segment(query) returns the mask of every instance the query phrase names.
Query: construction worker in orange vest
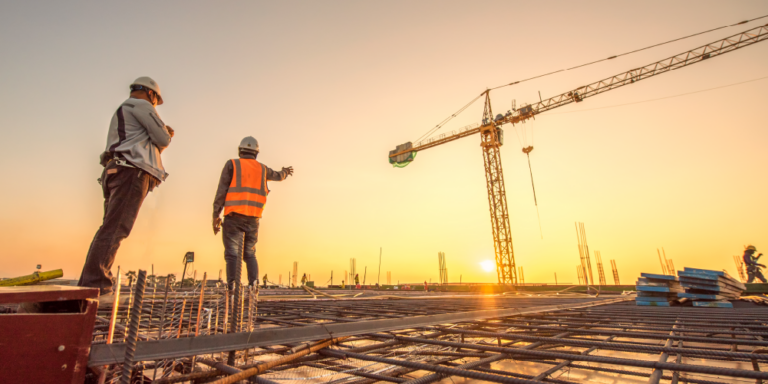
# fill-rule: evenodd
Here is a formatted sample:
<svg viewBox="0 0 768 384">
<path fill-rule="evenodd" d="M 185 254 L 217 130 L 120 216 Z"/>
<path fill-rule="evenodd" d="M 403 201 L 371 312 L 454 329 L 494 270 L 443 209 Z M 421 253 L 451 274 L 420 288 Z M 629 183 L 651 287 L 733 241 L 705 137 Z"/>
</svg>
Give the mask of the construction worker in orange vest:
<svg viewBox="0 0 768 384">
<path fill-rule="evenodd" d="M 238 148 L 239 158 L 227 161 L 221 174 L 218 188 L 213 205 L 213 231 L 215 236 L 223 226 L 223 241 L 225 249 L 226 272 L 228 287 L 233 290 L 240 284 L 241 274 L 241 262 L 245 261 L 249 286 L 258 289 L 258 265 L 255 253 L 255 246 L 258 239 L 259 222 L 269 193 L 267 181 L 281 181 L 294 172 L 292 167 L 285 167 L 279 172 L 273 170 L 257 161 L 256 158 L 259 153 L 259 146 L 256 139 L 250 136 L 243 139 Z M 225 218 L 223 224 L 220 216 L 223 209 Z"/>
</svg>

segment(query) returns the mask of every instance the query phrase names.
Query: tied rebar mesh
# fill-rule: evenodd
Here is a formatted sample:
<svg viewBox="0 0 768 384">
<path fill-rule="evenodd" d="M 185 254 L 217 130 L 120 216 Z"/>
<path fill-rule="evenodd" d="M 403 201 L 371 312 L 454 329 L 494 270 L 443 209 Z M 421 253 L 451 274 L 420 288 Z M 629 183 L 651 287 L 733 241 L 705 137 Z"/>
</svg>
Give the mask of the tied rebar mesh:
<svg viewBox="0 0 768 384">
<path fill-rule="evenodd" d="M 131 309 L 129 324 L 127 332 L 126 343 L 125 356 L 120 384 L 130 384 L 135 362 L 134 361 L 134 356 L 139 329 L 147 273 L 143 270 L 139 270 L 134 297 L 132 311 Z M 114 305 L 119 305 L 119 303 L 114 303 Z"/>
<path fill-rule="evenodd" d="M 368 384 L 375 381 L 401 383 L 414 379 L 421 383 L 453 376 L 470 378 L 483 376 L 487 382 L 544 382 L 570 384 L 608 375 L 619 380 L 649 380 L 654 369 L 659 371 L 654 378 L 701 384 L 724 383 L 752 383 L 756 379 L 767 379 L 768 354 L 757 354 L 758 349 L 768 348 L 767 308 L 757 306 L 731 310 L 684 308 L 639 308 L 632 303 L 605 305 L 596 303 L 611 300 L 596 299 L 584 294 L 545 294 L 469 296 L 425 297 L 423 293 L 399 300 L 341 300 L 324 297 L 300 300 L 290 297 L 297 290 L 263 291 L 258 306 L 255 292 L 241 292 L 240 311 L 225 321 L 226 314 L 234 309 L 227 304 L 224 286 L 202 288 L 198 285 L 170 291 L 166 299 L 161 284 L 154 299 L 151 286 L 146 287 L 140 311 L 131 305 L 131 313 L 141 313 L 137 342 L 193 337 L 199 325 L 200 336 L 229 333 L 231 321 L 243 319 L 237 328 L 243 335 L 231 367 L 243 371 L 300 350 L 304 343 L 293 340 L 267 345 L 257 343 L 267 332 L 288 328 L 322 327 L 330 335 L 343 330 L 339 326 L 351 323 L 390 319 L 403 324 L 401 328 L 385 331 L 371 329 L 354 336 L 331 348 L 337 355 L 320 352 L 260 373 L 257 381 L 285 384 Z M 133 380 L 154 378 L 157 384 L 215 380 L 236 373 L 212 367 L 227 360 L 231 347 L 224 346 L 216 352 L 195 352 L 185 348 L 161 360 L 142 360 L 143 346 L 136 351 Z M 520 314 L 415 327 L 406 326 L 415 317 L 509 308 L 521 308 Z M 123 365 L 121 360 L 107 376 L 110 383 L 118 382 Z M 127 307 L 123 304 L 119 313 L 127 335 L 133 316 L 126 320 Z M 666 353 L 670 361 L 658 362 L 661 353 Z M 277 293 L 284 299 L 262 300 Z M 525 313 L 527 307 L 548 309 Z M 100 341 L 103 331 L 97 330 L 93 335 Z M 576 308 L 583 303 L 595 303 L 592 307 Z M 245 348 L 246 338 L 255 343 Z M 103 329 L 108 325 L 101 321 L 99 327 Z M 339 291 L 325 291 L 336 296 Z"/>
</svg>

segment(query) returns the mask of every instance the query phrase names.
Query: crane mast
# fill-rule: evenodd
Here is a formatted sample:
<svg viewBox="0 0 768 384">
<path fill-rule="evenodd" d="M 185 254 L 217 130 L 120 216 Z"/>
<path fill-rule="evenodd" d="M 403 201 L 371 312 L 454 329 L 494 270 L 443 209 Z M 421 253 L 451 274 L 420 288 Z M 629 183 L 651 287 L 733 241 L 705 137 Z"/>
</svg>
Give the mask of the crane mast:
<svg viewBox="0 0 768 384">
<path fill-rule="evenodd" d="M 411 162 L 417 152 L 476 134 L 480 134 L 484 163 L 498 277 L 499 284 L 517 284 L 518 281 L 511 234 L 502 165 L 500 155 L 500 148 L 503 143 L 503 133 L 500 127 L 504 124 L 516 124 L 535 117 L 535 115 L 566 105 L 580 102 L 587 98 L 643 80 L 713 58 L 768 39 L 768 24 L 766 24 L 693 49 L 671 57 L 606 78 L 541 101 L 501 115 L 493 116 L 490 99 L 490 90 L 485 91 L 479 96 L 484 96 L 485 102 L 482 123 L 466 127 L 458 131 L 426 139 L 413 145 L 409 142 L 399 146 L 389 153 L 390 163 L 403 165 Z"/>
<path fill-rule="evenodd" d="M 485 91 L 485 103 L 483 115 L 483 121 L 488 123 L 480 128 L 481 144 L 483 155 L 490 212 L 496 264 L 499 284 L 517 284 L 517 277 L 509 218 L 504 179 L 500 153 L 500 148 L 503 143 L 501 130 L 493 122 L 493 114 L 490 99 L 490 91 Z"/>
</svg>

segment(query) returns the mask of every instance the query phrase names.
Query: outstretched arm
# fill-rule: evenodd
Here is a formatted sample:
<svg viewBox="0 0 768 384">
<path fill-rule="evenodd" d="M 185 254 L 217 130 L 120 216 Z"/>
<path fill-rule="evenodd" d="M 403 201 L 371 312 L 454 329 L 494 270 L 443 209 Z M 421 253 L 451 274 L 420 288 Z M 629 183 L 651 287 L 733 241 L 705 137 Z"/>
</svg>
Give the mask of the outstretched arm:
<svg viewBox="0 0 768 384">
<path fill-rule="evenodd" d="M 267 180 L 274 181 L 281 181 L 294 173 L 292 166 L 287 167 L 283 167 L 280 172 L 275 171 L 267 167 Z"/>
</svg>

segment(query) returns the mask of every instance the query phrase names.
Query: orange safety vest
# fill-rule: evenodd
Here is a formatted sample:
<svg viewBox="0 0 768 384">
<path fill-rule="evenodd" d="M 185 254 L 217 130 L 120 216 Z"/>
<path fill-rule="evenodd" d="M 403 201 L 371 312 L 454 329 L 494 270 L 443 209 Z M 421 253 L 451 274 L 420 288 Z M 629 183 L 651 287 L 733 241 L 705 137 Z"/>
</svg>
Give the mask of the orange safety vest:
<svg viewBox="0 0 768 384">
<path fill-rule="evenodd" d="M 225 216 L 233 212 L 244 215 L 254 217 L 261 217 L 267 198 L 269 191 L 266 178 L 267 172 L 267 167 L 253 159 L 233 159 L 234 171 L 234 176 L 228 190 L 225 203 Z"/>
</svg>

